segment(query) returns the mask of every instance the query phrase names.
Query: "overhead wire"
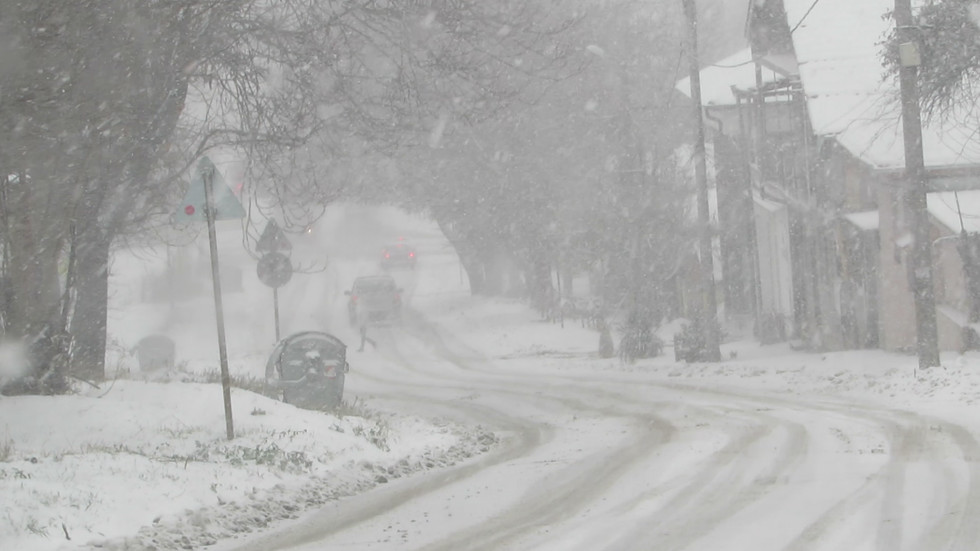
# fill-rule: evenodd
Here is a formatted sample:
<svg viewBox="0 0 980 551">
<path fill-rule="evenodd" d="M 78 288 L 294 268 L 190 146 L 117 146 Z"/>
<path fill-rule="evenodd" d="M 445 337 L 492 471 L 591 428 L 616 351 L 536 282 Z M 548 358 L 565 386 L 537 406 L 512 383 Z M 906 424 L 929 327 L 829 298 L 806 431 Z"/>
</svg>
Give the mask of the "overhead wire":
<svg viewBox="0 0 980 551">
<path fill-rule="evenodd" d="M 813 10 L 820 1 L 821 0 L 814 0 L 813 2 L 798 22 L 794 25 L 790 31 L 790 35 L 804 22 Z"/>
</svg>

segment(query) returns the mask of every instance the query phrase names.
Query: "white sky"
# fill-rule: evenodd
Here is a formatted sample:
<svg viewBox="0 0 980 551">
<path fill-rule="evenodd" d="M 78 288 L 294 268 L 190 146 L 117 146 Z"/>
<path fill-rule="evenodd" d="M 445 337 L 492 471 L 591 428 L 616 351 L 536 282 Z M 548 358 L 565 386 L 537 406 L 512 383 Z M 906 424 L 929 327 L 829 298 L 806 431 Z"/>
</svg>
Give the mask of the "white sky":
<svg viewBox="0 0 980 551">
<path fill-rule="evenodd" d="M 0 550 L 78 549 L 97 541 L 106 549 L 146 546 L 153 539 L 161 549 L 217 543 L 211 549 L 547 549 L 835 550 L 972 549 L 978 540 L 980 429 L 980 356 L 947 354 L 942 368 L 916 373 L 914 357 L 874 351 L 809 354 L 778 346 L 761 347 L 730 332 L 721 364 L 677 365 L 668 346 L 665 356 L 628 365 L 595 357 L 599 336 L 575 320 L 551 325 L 517 301 L 469 297 L 454 254 L 430 223 L 394 212 L 337 208 L 306 241 L 294 235 L 294 259 L 329 258 L 325 272 L 297 275 L 280 293 L 283 335 L 305 329 L 328 330 L 356 349 L 355 333 L 346 325 L 343 292 L 355 275 L 374 272 L 381 242 L 406 234 L 419 248 L 418 270 L 397 272 L 408 309 L 403 326 L 373 329 L 378 349 L 351 353 L 346 398 L 376 412 L 368 418 L 307 412 L 245 391 L 232 391 L 237 439 L 226 441 L 220 385 L 180 382 L 190 374 L 218 370 L 212 302 L 206 293 L 193 300 L 145 302 L 141 288 L 164 263 L 162 250 L 119 255 L 113 265 L 112 363 L 122 370 L 118 380 L 99 389 L 81 387 L 73 397 L 0 397 L 0 532 Z M 242 290 L 225 294 L 229 357 L 233 374 L 260 377 L 274 342 L 271 291 L 256 281 L 253 262 L 235 249 L 234 224 L 222 230 L 221 267 L 242 269 Z M 143 373 L 123 351 L 151 332 L 164 332 L 176 339 L 179 373 Z M 259 449 L 279 464 L 257 464 L 250 452 Z"/>
<path fill-rule="evenodd" d="M 858 158 L 873 168 L 892 169 L 905 167 L 897 77 L 887 76 L 882 65 L 882 43 L 894 22 L 882 16 L 894 9 L 894 0 L 784 0 L 787 22 L 792 29 L 793 45 L 801 81 L 806 94 L 807 110 L 814 133 L 822 137 L 832 137 Z M 952 117 L 947 121 L 923 120 L 923 154 L 928 167 L 971 166 L 980 162 L 980 143 L 976 138 L 976 121 L 971 117 Z M 731 88 L 755 89 L 754 66 L 751 62 L 751 51 L 745 49 L 701 70 L 702 103 L 707 106 L 733 105 L 735 101 Z M 689 83 L 687 77 L 677 82 L 677 89 L 689 95 Z M 764 69 L 763 82 L 770 82 L 776 78 L 772 71 Z"/>
<path fill-rule="evenodd" d="M 953 233 L 959 233 L 962 229 L 971 234 L 980 232 L 980 189 L 955 192 L 936 192 L 928 194 L 928 210 L 937 220 Z"/>
</svg>

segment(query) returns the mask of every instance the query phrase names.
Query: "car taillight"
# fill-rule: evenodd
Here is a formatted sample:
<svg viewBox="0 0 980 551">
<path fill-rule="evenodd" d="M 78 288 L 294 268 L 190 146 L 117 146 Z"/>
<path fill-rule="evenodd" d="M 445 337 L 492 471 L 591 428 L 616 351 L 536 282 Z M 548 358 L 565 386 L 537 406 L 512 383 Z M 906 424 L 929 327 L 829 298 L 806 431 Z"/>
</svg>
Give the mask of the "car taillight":
<svg viewBox="0 0 980 551">
<path fill-rule="evenodd" d="M 386 252 L 385 251 L 384 256 L 386 259 L 390 258 L 390 253 Z"/>
<path fill-rule="evenodd" d="M 414 258 L 415 255 L 414 252 L 409 252 L 409 256 L 410 258 Z"/>
<path fill-rule="evenodd" d="M 358 298 L 357 295 L 351 295 L 351 302 L 357 302 Z"/>
</svg>

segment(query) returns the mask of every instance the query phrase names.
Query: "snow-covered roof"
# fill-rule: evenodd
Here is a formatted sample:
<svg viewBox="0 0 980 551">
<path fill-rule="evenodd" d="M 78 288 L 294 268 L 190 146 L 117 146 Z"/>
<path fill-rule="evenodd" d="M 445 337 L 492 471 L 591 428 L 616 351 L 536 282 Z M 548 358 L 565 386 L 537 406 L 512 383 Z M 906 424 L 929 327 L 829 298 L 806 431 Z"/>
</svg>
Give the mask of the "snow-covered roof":
<svg viewBox="0 0 980 551">
<path fill-rule="evenodd" d="M 753 191 L 753 199 L 755 204 L 763 208 L 769 212 L 778 212 L 787 207 L 784 204 L 764 198 L 758 191 Z"/>
<path fill-rule="evenodd" d="M 881 59 L 881 45 L 893 22 L 882 17 L 894 7 L 893 0 L 825 0 L 815 3 L 811 0 L 783 0 L 788 23 L 793 32 L 793 43 L 813 129 L 817 135 L 836 137 L 837 141 L 861 160 L 876 168 L 892 169 L 904 167 L 904 154 L 897 78 L 886 78 Z M 969 129 L 951 124 L 923 123 L 923 151 L 927 167 L 947 167 L 980 164 L 980 143 Z"/>
<path fill-rule="evenodd" d="M 733 88 L 741 90 L 752 90 L 756 87 L 755 69 L 750 48 L 746 48 L 714 64 L 707 66 L 700 71 L 702 106 L 729 106 L 737 104 Z M 771 69 L 763 67 L 762 76 L 763 83 L 770 83 L 778 80 L 782 77 Z M 676 89 L 690 97 L 690 77 L 685 77 L 677 82 Z"/>
<path fill-rule="evenodd" d="M 927 193 L 927 199 L 928 211 L 936 220 L 952 232 L 957 233 L 963 230 L 969 233 L 975 233 L 980 232 L 980 190 L 955 191 Z"/>
<path fill-rule="evenodd" d="M 879 227 L 879 211 L 875 210 L 871 210 L 869 211 L 856 212 L 844 214 L 844 218 L 861 230 L 877 230 Z"/>
</svg>

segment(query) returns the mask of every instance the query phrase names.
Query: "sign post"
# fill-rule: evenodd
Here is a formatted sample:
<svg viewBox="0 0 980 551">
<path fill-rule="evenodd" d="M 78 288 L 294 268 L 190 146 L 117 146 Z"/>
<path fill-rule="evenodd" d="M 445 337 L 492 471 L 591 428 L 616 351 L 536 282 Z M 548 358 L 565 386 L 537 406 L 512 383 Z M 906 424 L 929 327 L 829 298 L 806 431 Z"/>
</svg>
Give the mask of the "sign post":
<svg viewBox="0 0 980 551">
<path fill-rule="evenodd" d="M 273 289 L 275 329 L 275 337 L 277 344 L 280 340 L 280 331 L 278 293 L 278 287 L 286 284 L 291 278 L 293 270 L 289 257 L 279 251 L 290 251 L 292 247 L 287 237 L 275 221 L 270 219 L 256 245 L 256 250 L 263 254 L 258 263 L 257 272 L 260 281 Z"/>
<path fill-rule="evenodd" d="M 183 208 L 178 210 L 176 220 L 181 222 L 198 221 L 203 218 L 207 223 L 212 273 L 213 291 L 217 324 L 218 344 L 227 438 L 234 439 L 234 430 L 230 391 L 230 378 L 227 355 L 219 267 L 217 251 L 215 220 L 239 218 L 244 217 L 244 210 L 238 200 L 224 184 L 220 174 L 208 157 L 203 157 L 198 164 L 198 175 L 192 181 L 183 203 Z M 222 183 L 217 193 L 214 187 L 215 179 Z"/>
</svg>

